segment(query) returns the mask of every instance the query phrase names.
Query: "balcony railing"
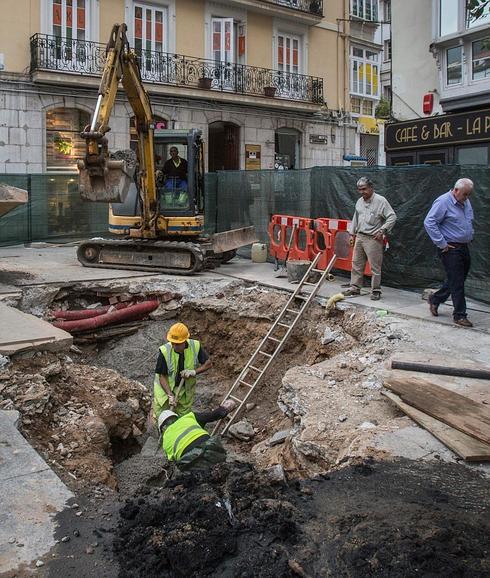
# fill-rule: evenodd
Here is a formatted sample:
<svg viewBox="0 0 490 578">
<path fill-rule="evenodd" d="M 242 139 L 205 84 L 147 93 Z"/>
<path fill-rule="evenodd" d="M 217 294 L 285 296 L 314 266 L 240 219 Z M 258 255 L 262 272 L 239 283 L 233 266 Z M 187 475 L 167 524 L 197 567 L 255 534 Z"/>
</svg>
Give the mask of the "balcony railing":
<svg viewBox="0 0 490 578">
<path fill-rule="evenodd" d="M 310 76 L 233 63 L 215 61 L 167 53 L 143 50 L 138 55 L 142 78 L 146 82 L 203 89 L 204 90 L 255 96 L 273 97 L 312 103 L 323 103 L 323 79 Z M 105 60 L 105 44 L 40 34 L 36 34 L 31 37 L 31 73 L 43 70 L 71 73 L 82 75 L 101 75 Z"/>
<path fill-rule="evenodd" d="M 279 5 L 284 7 L 289 8 L 322 17 L 323 15 L 323 0 L 264 0 L 266 3 Z"/>
</svg>

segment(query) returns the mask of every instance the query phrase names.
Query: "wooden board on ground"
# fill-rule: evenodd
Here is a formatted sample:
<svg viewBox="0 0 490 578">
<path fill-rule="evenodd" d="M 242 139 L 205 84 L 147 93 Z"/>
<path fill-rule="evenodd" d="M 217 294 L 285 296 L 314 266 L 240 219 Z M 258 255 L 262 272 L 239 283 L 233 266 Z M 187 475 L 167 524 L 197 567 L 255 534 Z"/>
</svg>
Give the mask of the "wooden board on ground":
<svg viewBox="0 0 490 578">
<path fill-rule="evenodd" d="M 490 365 L 468 358 L 460 358 L 456 356 L 429 353 L 418 351 L 410 352 L 398 352 L 388 361 L 387 366 L 383 373 L 383 378 L 388 379 L 392 377 L 403 379 L 418 378 L 424 378 L 435 384 L 460 394 L 477 402 L 490 404 L 490 389 L 488 380 L 431 374 L 427 374 L 413 371 L 399 370 L 395 370 L 391 369 L 391 360 L 396 359 L 406 361 L 416 360 L 417 362 L 440 365 L 445 365 L 449 367 L 461 367 L 463 366 L 478 369 L 490 369 Z"/>
<path fill-rule="evenodd" d="M 480 441 L 462 432 L 457 430 L 438 420 L 403 402 L 399 396 L 391 392 L 383 392 L 383 394 L 396 404 L 402 411 L 422 427 L 428 431 L 458 455 L 467 461 L 481 462 L 482 461 L 490 461 L 490 445 Z"/>
<path fill-rule="evenodd" d="M 456 393 L 422 378 L 398 378 L 390 377 L 385 380 L 385 386 L 399 395 L 404 402 L 460 431 L 478 439 L 486 443 L 490 443 L 490 408 L 482 403 L 478 403 L 469 398 Z"/>
</svg>

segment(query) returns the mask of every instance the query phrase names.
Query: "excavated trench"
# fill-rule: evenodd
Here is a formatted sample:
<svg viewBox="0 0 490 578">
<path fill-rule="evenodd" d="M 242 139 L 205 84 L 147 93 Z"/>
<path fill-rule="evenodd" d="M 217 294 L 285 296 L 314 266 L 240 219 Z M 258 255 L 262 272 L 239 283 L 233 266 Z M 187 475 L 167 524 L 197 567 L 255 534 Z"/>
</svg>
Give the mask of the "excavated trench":
<svg viewBox="0 0 490 578">
<path fill-rule="evenodd" d="M 182 320 L 211 356 L 214 367 L 198 377 L 197 408 L 217 407 L 287 299 L 283 293 L 232 281 L 209 286 L 181 282 L 156 286 L 104 285 L 38 289 L 23 296 L 22 309 L 34 309 L 48 319 L 53 309 L 86 307 L 120 299 L 172 295 L 150 318 L 108 333 L 80 334 L 69 354 L 27 354 L 15 359 L 0 372 L 0 407 L 20 410 L 23 433 L 83 502 L 87 513 L 76 519 L 71 511 L 60 517 L 60 534 L 82 530 L 81 540 L 59 545 L 44 576 L 196 577 L 326 577 L 485 576 L 490 572 L 485 537 L 488 533 L 486 482 L 461 466 L 384 460 L 384 455 L 351 453 L 366 427 L 383 427 L 400 416 L 380 395 L 382 368 L 387 356 L 409 338 L 375 315 L 343 304 L 328 317 L 320 304 L 312 305 L 270 369 L 240 418 L 251 424 L 254 434 L 248 439 L 226 438 L 230 462 L 205 474 L 181 474 L 166 466 L 152 436 L 148 417 L 157 351 L 171 323 Z M 271 478 L 271 469 L 280 464 L 285 477 Z M 270 438 L 279 432 L 286 433 L 281 444 L 273 445 Z"/>
</svg>

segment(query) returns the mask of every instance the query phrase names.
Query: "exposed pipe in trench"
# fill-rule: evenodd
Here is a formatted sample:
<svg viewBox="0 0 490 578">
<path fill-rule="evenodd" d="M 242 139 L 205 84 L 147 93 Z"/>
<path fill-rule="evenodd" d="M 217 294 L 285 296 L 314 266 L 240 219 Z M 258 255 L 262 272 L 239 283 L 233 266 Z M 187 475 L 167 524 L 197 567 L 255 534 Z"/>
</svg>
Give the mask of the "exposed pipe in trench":
<svg viewBox="0 0 490 578">
<path fill-rule="evenodd" d="M 154 299 L 129 306 L 123 309 L 110 311 L 97 316 L 83 319 L 69 320 L 60 320 L 52 323 L 53 326 L 69 332 L 77 332 L 96 329 L 108 325 L 123 322 L 133 321 L 141 318 L 153 311 L 160 305 L 160 300 Z"/>
<path fill-rule="evenodd" d="M 132 302 L 127 302 L 123 303 L 117 303 L 113 305 L 103 306 L 91 309 L 73 310 L 57 310 L 52 312 L 52 314 L 56 319 L 69 320 L 76 320 L 96 317 L 113 310 L 119 310 L 124 309 L 133 304 Z"/>
</svg>

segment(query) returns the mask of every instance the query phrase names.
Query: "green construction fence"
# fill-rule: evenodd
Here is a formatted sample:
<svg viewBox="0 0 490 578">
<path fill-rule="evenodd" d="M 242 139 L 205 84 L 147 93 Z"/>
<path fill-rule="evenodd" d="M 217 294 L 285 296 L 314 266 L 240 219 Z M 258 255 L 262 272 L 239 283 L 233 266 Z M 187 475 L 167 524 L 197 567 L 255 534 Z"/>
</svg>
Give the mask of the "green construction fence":
<svg viewBox="0 0 490 578">
<path fill-rule="evenodd" d="M 490 172 L 488 168 L 477 166 L 445 166 L 378 167 L 372 168 L 322 167 L 290 171 L 225 171 L 206 175 L 206 230 L 210 233 L 254 224 L 260 241 L 268 242 L 267 227 L 272 213 L 314 218 L 323 217 L 351 219 L 358 195 L 355 182 L 363 175 L 373 179 L 376 192 L 386 197 L 396 211 L 398 219 L 390 239 L 390 248 L 386 255 L 383 267 L 383 284 L 396 287 L 417 288 L 436 286 L 445 277 L 436 250 L 424 230 L 423 220 L 434 199 L 451 188 L 459 177 L 469 177 L 475 182 L 475 191 L 471 199 L 475 215 L 475 237 L 471 248 L 472 266 L 466 285 L 468 296 L 490 303 L 490 283 L 487 269 L 490 250 Z M 0 181 L 29 190 L 29 202 L 2 217 L 0 225 L 0 245 L 14 245 L 36 241 L 65 242 L 89 237 L 107 235 L 107 205 L 81 201 L 78 191 L 77 175 L 67 174 L 18 175 L 8 174 L 0 176 Z"/>
</svg>

